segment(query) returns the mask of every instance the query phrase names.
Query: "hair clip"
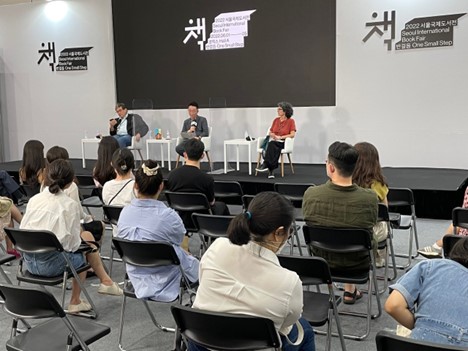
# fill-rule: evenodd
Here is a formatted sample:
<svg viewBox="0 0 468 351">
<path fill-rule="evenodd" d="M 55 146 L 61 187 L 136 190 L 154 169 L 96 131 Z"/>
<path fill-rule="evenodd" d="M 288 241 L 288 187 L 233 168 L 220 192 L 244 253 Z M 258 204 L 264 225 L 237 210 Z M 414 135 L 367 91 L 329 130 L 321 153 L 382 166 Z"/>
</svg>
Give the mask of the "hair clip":
<svg viewBox="0 0 468 351">
<path fill-rule="evenodd" d="M 127 165 L 125 164 L 121 165 L 120 167 L 122 171 L 126 171 L 127 169 Z"/>
<path fill-rule="evenodd" d="M 252 215 L 251 212 L 247 211 L 244 213 L 244 214 L 246 218 L 248 221 L 252 219 Z"/>
<path fill-rule="evenodd" d="M 159 165 L 155 166 L 157 167 L 151 168 L 147 167 L 143 162 L 142 168 L 145 175 L 149 176 L 153 176 L 158 174 Z"/>
</svg>

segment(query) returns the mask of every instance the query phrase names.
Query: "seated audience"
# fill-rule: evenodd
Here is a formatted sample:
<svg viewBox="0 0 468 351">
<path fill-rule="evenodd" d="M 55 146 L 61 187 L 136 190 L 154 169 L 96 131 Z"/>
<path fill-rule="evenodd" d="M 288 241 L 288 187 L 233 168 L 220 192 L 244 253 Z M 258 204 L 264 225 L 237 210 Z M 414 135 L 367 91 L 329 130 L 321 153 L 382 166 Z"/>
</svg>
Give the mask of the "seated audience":
<svg viewBox="0 0 468 351">
<path fill-rule="evenodd" d="M 19 259 L 20 255 L 17 250 L 14 249 L 12 243 L 4 231 L 4 227 L 14 227 L 14 222 L 21 223 L 22 215 L 18 208 L 14 205 L 12 200 L 7 197 L 0 196 L 0 242 L 4 239 L 6 240 L 6 249 L 8 254 L 14 255 Z"/>
<path fill-rule="evenodd" d="M 101 139 L 99 144 L 98 151 L 98 157 L 95 166 L 93 170 L 93 176 L 95 183 L 97 187 L 102 188 L 105 183 L 110 180 L 115 178 L 115 173 L 114 169 L 111 164 L 112 156 L 115 151 L 119 149 L 119 145 L 116 139 L 110 136 L 106 136 Z"/>
<path fill-rule="evenodd" d="M 369 189 L 364 189 L 353 183 L 352 176 L 359 156 L 357 150 L 349 144 L 337 141 L 329 146 L 326 164 L 327 175 L 330 179 L 327 183 L 319 186 L 311 187 L 305 192 L 302 205 L 304 219 L 308 225 L 339 228 L 357 228 L 368 229 L 370 234 L 377 221 L 378 207 L 378 201 L 376 193 Z M 311 250 L 314 255 L 322 257 L 326 260 L 331 268 L 338 269 L 364 269 L 369 267 L 369 257 L 367 253 L 335 254 L 331 252 L 315 248 L 311 245 Z M 343 297 L 344 304 L 353 304 L 363 296 L 354 284 L 345 284 L 345 291 Z"/>
<path fill-rule="evenodd" d="M 26 211 L 20 226 L 21 229 L 45 230 L 50 231 L 56 235 L 75 268 L 81 267 L 88 261 L 101 282 L 98 292 L 102 294 L 117 295 L 122 295 L 122 290 L 111 279 L 105 271 L 98 252 L 92 252 L 85 255 L 81 252 L 77 251 L 83 241 L 92 243 L 94 239 L 90 232 L 81 232 L 80 221 L 80 209 L 78 203 L 66 195 L 63 190 L 70 186 L 74 178 L 74 172 L 70 162 L 63 160 L 57 160 L 48 165 L 46 175 L 46 181 L 47 187 L 40 193 L 29 200 Z M 63 274 L 65 267 L 65 261 L 60 252 L 40 254 L 24 254 L 23 258 L 28 271 L 33 274 L 51 277 Z M 81 290 L 77 282 L 73 280 L 71 300 L 68 308 L 69 312 L 74 313 L 89 311 L 92 306 L 86 301 L 80 299 Z M 86 272 L 81 272 L 80 277 L 81 281 L 86 280 Z"/>
<path fill-rule="evenodd" d="M 70 185 L 62 191 L 69 197 L 75 201 L 79 204 L 80 212 L 80 218 L 82 225 L 83 230 L 91 232 L 94 238 L 97 242 L 101 242 L 104 233 L 105 227 L 103 223 L 98 220 L 94 220 L 93 216 L 86 213 L 81 205 L 81 201 L 78 187 L 76 183 L 75 184 L 76 178 Z M 46 156 L 47 164 L 50 164 L 54 161 L 60 159 L 65 160 L 69 160 L 69 156 L 68 152 L 65 148 L 58 146 L 54 146 L 47 151 Z M 42 186 L 42 187 L 47 186 L 47 182 L 46 178 Z"/>
<path fill-rule="evenodd" d="M 294 216 L 294 209 L 289 201 L 283 196 L 274 192 L 264 192 L 257 195 L 250 204 L 247 212 L 238 215 L 232 220 L 227 233 L 229 238 L 217 238 L 203 256 L 200 263 L 200 285 L 193 306 L 198 309 L 217 312 L 245 314 L 267 318 L 273 321 L 276 329 L 281 334 L 282 350 L 315 350 L 314 333 L 310 324 L 301 317 L 303 302 L 302 282 L 296 273 L 281 267 L 277 257 L 286 243 L 291 233 Z M 298 346 L 289 345 L 286 336 L 293 342 L 297 342 L 298 328 L 304 329 L 304 337 Z M 190 351 L 206 350 L 192 343 L 188 346 Z"/>
<path fill-rule="evenodd" d="M 410 338 L 460 347 L 468 348 L 468 324 L 467 320 L 468 310 L 467 298 L 468 294 L 468 236 L 456 242 L 449 255 L 449 259 L 425 260 L 420 262 L 398 280 L 396 284 L 389 287 L 392 291 L 385 304 L 385 309 L 398 323 L 411 330 Z"/>
<path fill-rule="evenodd" d="M 44 177 L 45 160 L 44 157 L 44 146 L 41 141 L 35 140 L 30 140 L 25 143 L 23 150 L 23 154 L 22 165 L 19 171 L 19 177 L 21 183 L 29 186 L 39 188 L 43 181 Z"/>
<path fill-rule="evenodd" d="M 185 233 L 185 229 L 182 221 L 178 215 L 173 209 L 169 208 L 162 202 L 157 200 L 163 188 L 163 178 L 161 170 L 155 161 L 147 160 L 136 173 L 134 186 L 137 198 L 132 200 L 131 204 L 125 207 L 121 213 L 118 224 L 118 237 L 134 241 L 162 241 L 172 244 L 180 261 L 181 266 L 187 277 L 192 282 L 197 282 L 199 264 L 198 260 L 183 250 L 181 246 Z M 175 300 L 179 294 L 180 280 L 180 269 L 175 266 L 168 266 L 152 268 L 144 268 L 127 265 L 127 272 L 132 283 L 138 298 L 147 298 L 167 302 Z"/>
<path fill-rule="evenodd" d="M 208 124 L 206 118 L 198 115 L 199 106 L 197 102 L 191 102 L 188 106 L 188 110 L 189 118 L 184 120 L 181 132 L 182 133 L 186 132 L 188 134 L 187 137 L 182 138 L 182 141 L 176 147 L 176 151 L 179 155 L 183 157 L 185 149 L 185 145 L 190 138 L 194 138 L 199 139 L 209 136 L 209 131 Z"/>
<path fill-rule="evenodd" d="M 0 196 L 4 196 L 8 197 L 13 200 L 14 203 L 20 206 L 26 202 L 25 195 L 21 192 L 19 184 L 4 170 L 0 170 Z"/>
<path fill-rule="evenodd" d="M 132 136 L 135 136 L 136 142 L 140 141 L 141 137 L 145 136 L 149 129 L 147 125 L 144 121 L 140 115 L 133 113 L 128 113 L 128 110 L 125 104 L 121 103 L 117 103 L 115 109 L 116 113 L 118 114 L 118 118 L 114 118 L 110 119 L 109 123 L 110 129 L 110 135 L 114 137 L 118 142 L 120 148 L 124 148 L 131 145 Z"/>
<path fill-rule="evenodd" d="M 275 118 L 270 129 L 268 137 L 269 138 L 264 156 L 264 161 L 260 168 L 255 169 L 259 172 L 269 172 L 268 178 L 274 178 L 274 169 L 278 168 L 278 161 L 281 151 L 284 148 L 285 138 L 294 138 L 296 131 L 296 127 L 294 119 L 291 118 L 293 114 L 293 108 L 291 104 L 287 102 L 280 102 L 277 109 L 278 113 L 278 117 Z"/>
<path fill-rule="evenodd" d="M 389 189 L 381 169 L 378 152 L 374 145 L 367 142 L 361 142 L 354 145 L 354 147 L 358 152 L 359 156 L 353 175 L 353 183 L 363 188 L 372 189 L 377 195 L 379 202 L 388 206 L 387 196 Z M 374 236 L 374 240 L 378 243 L 386 240 L 388 233 L 388 228 L 386 222 L 381 221 L 376 224 L 373 229 Z M 376 267 L 383 267 L 385 264 L 386 249 L 379 250 L 375 249 Z"/>
<path fill-rule="evenodd" d="M 442 258 L 443 238 L 441 238 L 431 245 L 422 248 L 418 250 L 418 253 L 427 258 Z M 464 200 L 463 198 L 462 208 L 468 208 L 468 187 L 467 187 L 464 194 Z M 462 228 L 457 228 L 455 235 L 468 236 L 468 229 Z M 450 224 L 446 231 L 446 234 L 454 234 L 454 229 L 453 224 Z"/>
<path fill-rule="evenodd" d="M 133 170 L 135 165 L 134 161 L 134 157 L 131 151 L 127 149 L 118 149 L 113 153 L 111 164 L 115 173 L 115 178 L 106 182 L 103 187 L 102 194 L 104 204 L 116 206 L 124 206 L 130 203 L 134 196 L 134 190 L 133 192 L 134 183 Z"/>
</svg>

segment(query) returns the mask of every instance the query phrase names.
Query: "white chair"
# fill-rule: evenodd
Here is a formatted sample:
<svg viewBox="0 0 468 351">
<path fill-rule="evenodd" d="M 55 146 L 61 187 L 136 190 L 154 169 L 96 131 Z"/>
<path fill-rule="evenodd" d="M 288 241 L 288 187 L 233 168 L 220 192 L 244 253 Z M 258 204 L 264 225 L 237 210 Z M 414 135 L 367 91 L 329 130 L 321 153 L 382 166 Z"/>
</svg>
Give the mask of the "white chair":
<svg viewBox="0 0 468 351">
<path fill-rule="evenodd" d="M 209 127 L 209 136 L 205 137 L 202 137 L 201 140 L 203 142 L 204 146 L 204 151 L 208 161 L 210 169 L 211 172 L 212 168 L 212 164 L 209 153 L 211 149 L 211 145 L 212 127 Z M 180 160 L 180 156 L 178 153 L 176 161 L 176 167 L 177 169 Z M 183 140 L 183 139 L 180 135 L 177 139 L 177 145 L 179 145 Z M 182 159 L 182 163 L 184 164 L 184 159 Z"/>
<path fill-rule="evenodd" d="M 292 155 L 294 148 L 294 138 L 286 138 L 284 143 L 285 143 L 284 147 L 281 151 L 280 157 L 281 171 L 281 177 L 284 177 L 284 155 L 287 154 L 288 158 L 291 169 L 291 171 L 294 175 L 294 169 L 292 161 Z M 258 154 L 257 165 L 257 169 L 259 168 L 262 157 L 263 150 L 261 146 L 267 137 L 265 136 L 257 138 L 257 150 Z M 268 128 L 267 135 L 270 133 Z M 256 171 L 255 175 L 257 176 L 258 172 Z M 296 134 L 297 136 L 297 131 Z"/>
<path fill-rule="evenodd" d="M 144 145 L 142 136 L 139 141 L 137 141 L 135 136 L 132 136 L 131 143 L 131 145 L 127 147 L 130 151 L 137 151 L 140 157 L 142 163 L 144 160 L 141 151 L 142 150 Z"/>
</svg>

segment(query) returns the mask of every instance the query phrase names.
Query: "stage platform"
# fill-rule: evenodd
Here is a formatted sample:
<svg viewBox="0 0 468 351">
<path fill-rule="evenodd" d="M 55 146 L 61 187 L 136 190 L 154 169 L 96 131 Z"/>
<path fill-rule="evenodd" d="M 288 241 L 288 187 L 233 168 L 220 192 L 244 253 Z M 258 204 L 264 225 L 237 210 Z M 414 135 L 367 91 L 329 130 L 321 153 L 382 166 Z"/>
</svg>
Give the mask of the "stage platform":
<svg viewBox="0 0 468 351">
<path fill-rule="evenodd" d="M 456 169 L 421 168 L 393 167 L 384 167 L 383 171 L 390 187 L 402 187 L 412 189 L 415 196 L 417 216 L 422 218 L 451 219 L 451 209 L 462 204 L 464 191 L 467 185 L 468 170 Z M 224 166 L 222 162 L 217 162 L 212 166 L 215 171 L 212 175 L 215 180 L 234 180 L 240 182 L 245 194 L 256 194 L 262 191 L 272 190 L 275 182 L 300 183 L 312 183 L 318 185 L 327 181 L 324 164 L 294 164 L 295 174 L 291 174 L 290 166 L 285 164 L 285 178 L 281 177 L 278 169 L 275 174 L 276 179 L 267 179 L 267 173 L 260 173 L 256 178 L 254 169 L 256 165 L 252 165 L 253 175 L 248 175 L 248 163 L 240 163 L 240 171 L 231 171 L 226 174 L 222 173 Z M 87 168 L 82 168 L 81 159 L 72 159 L 76 174 L 81 175 L 91 174 L 95 160 L 87 160 Z M 0 168 L 10 172 L 15 175 L 21 165 L 21 160 L 0 164 Z M 208 162 L 203 161 L 202 170 L 209 172 Z M 163 170 L 164 177 L 167 178 L 168 171 L 166 166 Z M 231 162 L 231 167 L 235 169 L 235 163 Z M 171 167 L 175 168 L 175 161 Z"/>
</svg>

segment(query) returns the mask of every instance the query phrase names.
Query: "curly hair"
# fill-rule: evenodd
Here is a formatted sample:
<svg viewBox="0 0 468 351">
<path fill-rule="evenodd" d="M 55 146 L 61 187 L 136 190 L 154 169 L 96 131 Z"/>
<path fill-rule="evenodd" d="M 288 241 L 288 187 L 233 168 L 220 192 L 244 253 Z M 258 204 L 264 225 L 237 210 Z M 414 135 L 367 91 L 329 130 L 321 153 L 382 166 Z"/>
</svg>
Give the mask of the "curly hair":
<svg viewBox="0 0 468 351">
<path fill-rule="evenodd" d="M 279 107 L 283 110 L 287 118 L 293 117 L 292 116 L 294 111 L 292 106 L 290 103 L 286 102 L 282 101 L 284 102 L 280 102 L 276 105 Z"/>
</svg>

